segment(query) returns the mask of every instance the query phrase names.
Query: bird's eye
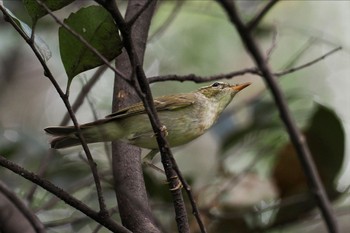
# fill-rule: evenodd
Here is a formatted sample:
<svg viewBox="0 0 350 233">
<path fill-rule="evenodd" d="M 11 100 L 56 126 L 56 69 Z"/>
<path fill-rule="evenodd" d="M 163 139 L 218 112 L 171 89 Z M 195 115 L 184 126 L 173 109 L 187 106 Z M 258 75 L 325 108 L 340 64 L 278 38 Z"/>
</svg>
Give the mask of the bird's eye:
<svg viewBox="0 0 350 233">
<path fill-rule="evenodd" d="M 218 82 L 216 82 L 212 84 L 212 87 L 216 87 L 220 86 L 220 83 Z"/>
</svg>

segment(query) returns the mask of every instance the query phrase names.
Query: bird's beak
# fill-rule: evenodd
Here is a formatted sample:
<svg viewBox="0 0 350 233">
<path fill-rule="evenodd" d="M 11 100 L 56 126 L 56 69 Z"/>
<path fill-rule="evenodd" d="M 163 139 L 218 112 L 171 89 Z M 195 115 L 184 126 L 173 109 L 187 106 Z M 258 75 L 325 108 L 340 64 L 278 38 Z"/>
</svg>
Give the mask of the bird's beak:
<svg viewBox="0 0 350 233">
<path fill-rule="evenodd" d="M 242 90 L 252 84 L 248 82 L 248 83 L 241 84 L 237 84 L 231 87 L 232 89 L 238 92 Z"/>
</svg>

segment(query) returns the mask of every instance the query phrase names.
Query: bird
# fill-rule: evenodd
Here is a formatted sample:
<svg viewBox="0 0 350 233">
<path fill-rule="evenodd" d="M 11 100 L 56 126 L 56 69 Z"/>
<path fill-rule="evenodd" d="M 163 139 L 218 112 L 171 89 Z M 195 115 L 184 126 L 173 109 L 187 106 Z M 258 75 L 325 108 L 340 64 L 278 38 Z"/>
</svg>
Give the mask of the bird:
<svg viewBox="0 0 350 233">
<path fill-rule="evenodd" d="M 198 90 L 188 93 L 177 94 L 161 96 L 154 99 L 154 105 L 159 117 L 161 123 L 164 127 L 166 132 L 166 137 L 170 147 L 176 147 L 187 143 L 195 139 L 203 134 L 216 122 L 220 115 L 237 93 L 250 85 L 252 83 L 235 84 L 231 84 L 223 82 L 214 82 L 213 84 L 199 88 Z M 154 150 L 158 149 L 157 141 L 144 106 L 141 101 L 128 107 L 119 110 L 101 119 L 88 123 L 80 125 L 81 132 L 86 142 L 91 143 L 111 141 L 119 140 L 143 148 Z M 71 147 L 81 144 L 76 129 L 74 126 L 54 126 L 43 129 L 49 134 L 55 137 L 50 142 L 51 148 L 58 149 Z"/>
</svg>

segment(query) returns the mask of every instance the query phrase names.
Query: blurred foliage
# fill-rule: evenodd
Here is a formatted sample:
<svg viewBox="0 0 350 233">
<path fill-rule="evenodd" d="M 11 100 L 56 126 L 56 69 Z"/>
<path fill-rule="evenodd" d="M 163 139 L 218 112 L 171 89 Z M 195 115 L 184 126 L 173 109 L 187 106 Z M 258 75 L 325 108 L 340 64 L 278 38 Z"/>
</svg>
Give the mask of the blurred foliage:
<svg viewBox="0 0 350 233">
<path fill-rule="evenodd" d="M 305 129 L 304 134 L 324 186 L 330 200 L 334 200 L 342 194 L 336 188 L 336 182 L 344 161 L 345 147 L 345 137 L 343 127 L 338 117 L 329 109 L 323 106 L 319 105 L 310 122 L 308 127 Z M 278 153 L 278 160 L 273 170 L 272 177 L 274 179 L 280 195 L 281 201 L 288 198 L 292 198 L 298 195 L 306 195 L 306 199 L 291 205 L 283 206 L 279 211 L 274 222 L 274 225 L 284 224 L 303 217 L 316 205 L 315 201 L 312 195 L 308 190 L 307 181 L 294 148 L 291 144 L 285 144 Z"/>
<path fill-rule="evenodd" d="M 217 190 L 224 189 L 216 192 L 214 205 L 203 202 L 214 214 L 216 221 L 212 222 L 211 232 L 228 232 L 228 229 L 234 229 L 240 232 L 251 232 L 252 229 L 271 228 L 295 222 L 308 216 L 316 204 L 311 193 L 308 189 L 307 181 L 294 148 L 287 138 L 278 141 L 278 136 L 270 136 L 282 134 L 284 130 L 277 115 L 277 111 L 271 102 L 260 101 L 254 104 L 253 111 L 254 118 L 251 124 L 229 135 L 222 145 L 222 150 L 226 156 L 231 155 L 238 158 L 231 161 L 229 156 L 222 159 L 222 170 L 218 171 L 222 178 L 217 184 L 210 186 L 208 190 Z M 317 104 L 312 112 L 304 97 L 302 102 L 300 97 L 289 98 L 290 106 L 296 106 L 292 109 L 295 114 L 299 124 L 303 122 L 304 133 L 323 183 L 331 201 L 343 194 L 336 189 L 336 182 L 342 167 L 345 153 L 345 137 L 342 123 L 334 112 L 327 107 Z M 253 159 L 245 163 L 246 168 L 242 170 L 241 166 L 239 171 L 230 169 L 230 163 L 235 163 L 239 160 L 248 160 L 249 153 Z M 259 177 L 267 177 L 272 184 L 262 178 L 258 179 L 254 174 L 268 165 L 268 169 L 264 168 L 265 174 Z M 206 191 L 202 198 L 212 200 Z M 271 210 L 269 206 L 280 203 L 281 207 L 275 206 Z M 242 191 L 246 182 L 251 184 Z M 294 105 L 290 102 L 298 102 L 303 104 Z"/>
</svg>

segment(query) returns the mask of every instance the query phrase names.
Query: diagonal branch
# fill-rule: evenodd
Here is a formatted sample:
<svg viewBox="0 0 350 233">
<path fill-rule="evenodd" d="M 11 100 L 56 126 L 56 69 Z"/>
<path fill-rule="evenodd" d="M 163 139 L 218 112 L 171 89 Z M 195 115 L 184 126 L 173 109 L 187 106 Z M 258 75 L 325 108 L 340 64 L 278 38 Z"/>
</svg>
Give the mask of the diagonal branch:
<svg viewBox="0 0 350 233">
<path fill-rule="evenodd" d="M 112 171 L 115 194 L 117 198 L 119 214 L 123 225 L 133 232 L 138 233 L 147 232 L 158 233 L 163 232 L 160 225 L 156 220 L 152 212 L 145 184 L 141 162 L 141 149 L 137 147 L 115 140 L 112 144 Z M 115 75 L 113 89 L 113 95 L 112 112 L 118 111 L 122 108 L 140 101 L 140 93 L 139 88 L 135 88 L 135 81 L 133 68 L 131 65 L 127 52 L 123 49 L 121 54 L 116 59 L 115 64 L 127 77 L 132 85 L 129 84 Z M 147 36 L 156 5 L 156 1 L 151 1 L 149 6 L 145 8 L 144 5 L 149 3 L 143 0 L 134 0 L 128 2 L 124 20 L 128 21 L 135 17 L 136 12 L 142 12 L 135 21 L 129 26 L 136 45 L 136 52 L 142 61 L 145 53 Z"/>
<path fill-rule="evenodd" d="M 314 64 L 324 59 L 330 55 L 336 52 L 341 50 L 343 48 L 340 46 L 338 46 L 325 54 L 315 59 L 303 64 L 299 66 L 293 67 L 289 69 L 279 72 L 275 73 L 274 75 L 278 77 L 291 73 L 292 73 L 305 68 Z"/>
<path fill-rule="evenodd" d="M 270 10 L 279 0 L 270 0 L 265 6 L 259 13 L 255 15 L 255 17 L 248 22 L 246 26 L 247 30 L 251 31 L 255 28 L 256 28 L 259 23 L 260 23 L 263 18 Z"/>
<path fill-rule="evenodd" d="M 158 36 L 159 38 L 161 33 L 162 35 L 163 33 L 176 18 L 177 17 L 179 13 L 181 8 L 182 8 L 184 2 L 185 1 L 177 0 L 175 4 L 176 4 L 169 16 L 165 20 L 162 25 L 158 28 L 149 36 L 148 41 L 151 41 Z"/>
<path fill-rule="evenodd" d="M 101 66 L 100 66 L 89 80 L 82 88 L 80 92 L 76 98 L 72 106 L 72 110 L 75 112 L 78 110 L 83 103 L 85 98 L 90 91 L 91 89 L 100 78 L 102 75 L 106 70 L 107 66 L 105 65 Z M 70 118 L 68 113 L 66 113 L 62 120 L 60 124 L 62 126 L 64 126 L 68 124 Z"/>
<path fill-rule="evenodd" d="M 79 200 L 70 195 L 60 188 L 56 186 L 49 181 L 40 177 L 35 174 L 31 172 L 8 160 L 0 155 L 0 166 L 4 167 L 32 182 L 35 183 L 41 187 L 59 198 L 69 205 L 98 222 L 107 228 L 114 232 L 127 233 L 131 233 L 127 229 L 121 226 L 115 222 L 109 217 L 107 218 L 99 213 L 93 210 Z"/>
<path fill-rule="evenodd" d="M 1 230 L 5 232 L 20 232 L 26 229 L 26 232 L 46 233 L 45 228 L 38 218 L 16 194 L 11 190 L 0 180 L 0 205 L 2 208 L 7 210 L 8 214 L 0 214 L 0 221 L 4 223 L 1 224 Z M 14 218 L 16 222 L 17 220 L 17 224 L 10 224 L 15 223 Z"/>
<path fill-rule="evenodd" d="M 144 105 L 157 140 L 164 168 L 174 201 L 175 211 L 178 230 L 182 233 L 189 232 L 189 227 L 186 210 L 181 191 L 181 189 L 177 188 L 179 180 L 173 178 L 179 176 L 174 169 L 173 166 L 172 154 L 168 143 L 165 137 L 165 132 L 164 128 L 161 124 L 155 108 L 153 102 L 151 91 L 139 57 L 135 49 L 135 45 L 131 34 L 131 30 L 125 22 L 118 9 L 114 1 L 108 1 L 96 0 L 109 11 L 117 24 L 118 25 L 124 40 L 124 46 L 127 52 L 132 68 L 137 80 L 139 88 L 142 92 L 142 101 Z"/>
<path fill-rule="evenodd" d="M 263 54 L 247 28 L 241 20 L 236 10 L 234 2 L 227 0 L 220 0 L 218 1 L 226 12 L 231 21 L 235 26 L 247 51 L 251 54 L 252 59 L 254 60 L 270 90 L 273 96 L 281 118 L 285 126 L 291 140 L 295 148 L 307 179 L 309 186 L 320 209 L 327 226 L 329 232 L 335 233 L 339 232 L 336 219 L 334 215 L 333 210 L 324 188 L 308 147 L 305 138 L 297 127 L 294 120 L 291 115 L 289 110 L 283 93 L 277 82 L 276 78 L 269 67 L 266 63 Z"/>
<path fill-rule="evenodd" d="M 90 151 L 83 136 L 82 135 L 80 127 L 70 104 L 68 97 L 62 90 L 52 74 L 46 63 L 40 54 L 36 47 L 34 43 L 33 38 L 28 38 L 27 36 L 19 27 L 14 21 L 4 7 L 0 4 L 0 9 L 8 21 L 15 29 L 27 43 L 29 45 L 39 61 L 44 71 L 44 75 L 49 79 L 55 88 L 65 105 L 68 111 L 73 122 L 77 132 L 77 136 L 81 142 L 82 146 L 87 157 L 88 158 L 90 167 L 93 174 L 94 179 L 100 207 L 101 214 L 106 216 L 103 217 L 108 217 L 108 214 L 104 200 L 101 186 L 95 162 L 94 162 Z M 34 30 L 32 34 L 34 34 Z"/>
</svg>

